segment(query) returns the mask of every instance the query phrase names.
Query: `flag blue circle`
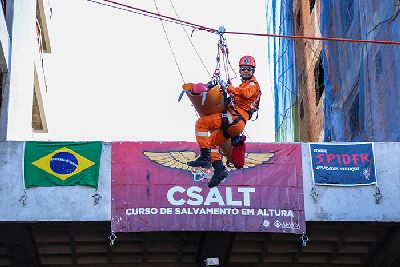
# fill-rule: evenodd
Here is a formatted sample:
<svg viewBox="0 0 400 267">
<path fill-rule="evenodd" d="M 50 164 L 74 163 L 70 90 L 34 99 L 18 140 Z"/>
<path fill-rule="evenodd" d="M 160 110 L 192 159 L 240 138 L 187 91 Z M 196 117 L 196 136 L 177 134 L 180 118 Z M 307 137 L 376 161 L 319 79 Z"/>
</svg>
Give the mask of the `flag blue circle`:
<svg viewBox="0 0 400 267">
<path fill-rule="evenodd" d="M 58 174 L 69 174 L 73 172 L 74 172 L 78 165 L 78 161 L 76 157 L 71 153 L 67 152 L 59 152 L 54 155 L 53 156 L 50 161 L 50 167 L 52 171 Z"/>
</svg>

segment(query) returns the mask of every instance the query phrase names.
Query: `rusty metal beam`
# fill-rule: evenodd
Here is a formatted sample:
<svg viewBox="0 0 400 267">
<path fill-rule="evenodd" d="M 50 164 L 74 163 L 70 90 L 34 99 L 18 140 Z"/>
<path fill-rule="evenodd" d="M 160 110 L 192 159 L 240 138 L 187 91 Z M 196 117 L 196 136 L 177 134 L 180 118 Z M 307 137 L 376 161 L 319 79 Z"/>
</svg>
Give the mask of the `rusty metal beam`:
<svg viewBox="0 0 400 267">
<path fill-rule="evenodd" d="M 186 232 L 181 232 L 179 235 L 179 243 L 177 255 L 177 262 L 180 263 L 182 262 L 183 256 L 183 251 L 185 242 Z"/>
<path fill-rule="evenodd" d="M 339 239 L 333 246 L 332 253 L 328 256 L 327 261 L 328 263 L 332 263 L 332 262 L 337 255 L 339 250 L 343 245 L 345 241 L 344 235 L 345 237 L 345 231 L 341 231 L 338 233 Z"/>
<path fill-rule="evenodd" d="M 196 255 L 195 256 L 196 262 L 201 262 L 202 259 L 201 258 L 202 255 L 201 254 L 202 249 L 204 246 L 205 241 L 206 237 L 206 232 L 202 232 L 202 233 L 198 242 L 197 243 L 198 246 L 197 247 Z"/>
<path fill-rule="evenodd" d="M 260 254 L 259 259 L 259 263 L 263 263 L 265 256 L 268 252 L 268 248 L 272 237 L 272 234 L 270 233 L 265 233 L 264 236 L 264 243 L 262 252 Z"/>
<path fill-rule="evenodd" d="M 390 231 L 383 236 L 380 240 L 377 245 L 377 249 L 372 251 L 368 255 L 368 256 L 363 259 L 363 262 L 368 263 L 372 266 L 377 266 L 381 267 L 390 266 L 399 266 L 400 260 L 399 256 L 400 238 L 400 226 L 394 226 L 396 227 L 391 227 Z"/>
<path fill-rule="evenodd" d="M 77 264 L 77 258 L 76 247 L 74 237 L 73 230 L 72 230 L 70 225 L 67 225 L 65 226 L 69 241 L 70 250 L 72 258 L 73 264 Z"/>
<path fill-rule="evenodd" d="M 37 251 L 35 244 L 29 224 L 6 224 L 1 227 L 1 234 L 3 238 L 4 244 L 9 256 L 12 260 L 13 266 L 18 267 L 36 267 L 40 266 Z"/>
<path fill-rule="evenodd" d="M 220 262 L 220 265 L 223 265 L 229 252 L 229 248 L 231 248 L 232 244 L 233 233 L 227 232 L 206 232 L 202 247 L 200 248 L 201 250 L 200 254 L 199 261 L 200 262 L 207 258 L 219 258 Z"/>
<path fill-rule="evenodd" d="M 235 240 L 236 234 L 235 232 L 231 232 L 229 243 L 229 244 L 226 251 L 224 258 L 223 257 L 221 261 L 222 265 L 223 263 L 227 263 L 229 262 L 229 258 L 232 250 L 233 243 Z"/>
</svg>

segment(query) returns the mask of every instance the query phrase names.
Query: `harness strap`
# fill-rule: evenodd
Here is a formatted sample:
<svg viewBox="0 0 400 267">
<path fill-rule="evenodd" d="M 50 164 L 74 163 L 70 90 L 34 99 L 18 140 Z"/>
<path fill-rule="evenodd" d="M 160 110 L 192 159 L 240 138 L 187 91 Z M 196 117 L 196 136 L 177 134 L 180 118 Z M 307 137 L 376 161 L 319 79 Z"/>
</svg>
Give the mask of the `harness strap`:
<svg viewBox="0 0 400 267">
<path fill-rule="evenodd" d="M 227 115 L 227 111 L 226 111 L 222 113 L 221 114 L 221 128 L 223 132 L 224 137 L 229 140 L 230 136 L 227 131 L 227 130 L 229 123 Z"/>
<path fill-rule="evenodd" d="M 253 101 L 250 106 L 250 110 L 247 111 L 247 112 L 249 115 L 249 120 L 251 119 L 253 114 L 256 112 L 257 112 L 257 115 L 255 119 L 254 119 L 255 121 L 258 117 L 259 113 L 258 114 L 259 109 L 259 105 L 262 92 L 260 91 L 262 90 L 259 90 L 259 94 L 256 100 Z"/>
<path fill-rule="evenodd" d="M 240 120 L 243 120 L 245 124 L 246 122 L 246 120 L 236 111 L 235 110 L 237 116 L 238 117 L 233 120 L 232 119 L 232 115 L 229 111 L 225 111 L 225 112 L 221 114 L 221 118 L 222 122 L 221 128 L 223 132 L 224 137 L 227 139 L 232 138 L 228 132 L 228 128 L 233 126 L 237 124 Z"/>
<path fill-rule="evenodd" d="M 207 96 L 207 92 L 202 92 L 201 95 L 201 105 L 205 105 L 205 103 Z"/>
</svg>

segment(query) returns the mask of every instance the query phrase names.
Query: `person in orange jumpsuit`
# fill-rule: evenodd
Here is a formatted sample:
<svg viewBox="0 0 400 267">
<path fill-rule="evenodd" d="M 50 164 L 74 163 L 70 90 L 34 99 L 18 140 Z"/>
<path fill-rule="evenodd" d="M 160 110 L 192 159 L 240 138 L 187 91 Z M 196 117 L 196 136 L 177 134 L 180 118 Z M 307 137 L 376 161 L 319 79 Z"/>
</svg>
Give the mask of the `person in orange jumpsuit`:
<svg viewBox="0 0 400 267">
<path fill-rule="evenodd" d="M 220 85 L 227 90 L 231 97 L 225 113 L 217 113 L 201 117 L 196 121 L 195 130 L 196 140 L 200 148 L 200 157 L 194 161 L 188 162 L 188 166 L 210 168 L 212 164 L 214 169 L 214 173 L 208 185 L 211 188 L 219 185 L 222 180 L 229 175 L 223 164 L 217 147 L 229 138 L 239 136 L 244 129 L 247 121 L 251 118 L 252 113 L 258 109 L 258 105 L 261 94 L 260 87 L 254 75 L 256 65 L 254 57 L 248 56 L 243 56 L 239 62 L 239 72 L 242 79 L 241 84 L 237 87 L 221 82 Z"/>
</svg>

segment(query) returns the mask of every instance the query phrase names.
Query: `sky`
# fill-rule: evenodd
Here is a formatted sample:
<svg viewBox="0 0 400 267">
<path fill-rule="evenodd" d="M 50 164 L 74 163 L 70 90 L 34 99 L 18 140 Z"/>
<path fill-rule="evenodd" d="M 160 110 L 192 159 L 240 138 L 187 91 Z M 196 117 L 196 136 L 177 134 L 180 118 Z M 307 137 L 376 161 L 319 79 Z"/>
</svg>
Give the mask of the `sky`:
<svg viewBox="0 0 400 267">
<path fill-rule="evenodd" d="M 52 53 L 45 55 L 45 66 L 48 89 L 47 100 L 47 120 L 50 134 L 42 135 L 36 139 L 74 141 L 89 140 L 112 141 L 194 141 L 194 126 L 197 116 L 189 100 L 185 95 L 179 103 L 178 98 L 184 82 L 208 82 L 210 78 L 208 72 L 214 73 L 216 62 L 218 35 L 202 31 L 186 28 L 187 36 L 181 25 L 163 22 L 183 78 L 180 74 L 174 59 L 160 20 L 103 6 L 84 0 L 49 0 L 52 10 L 50 34 Z M 266 33 L 265 0 L 244 1 L 222 0 L 203 0 L 199 1 L 177 0 L 155 0 L 161 14 L 176 17 L 173 6 L 181 19 L 216 29 L 222 25 L 229 31 Z M 238 75 L 238 61 L 242 55 L 251 55 L 256 59 L 257 65 L 255 74 L 261 86 L 262 94 L 258 119 L 247 123 L 246 132 L 249 142 L 274 142 L 273 102 L 270 67 L 267 57 L 267 38 L 242 35 L 224 34 L 228 44 L 230 61 Z M 156 12 L 155 2 L 151 0 L 115 0 L 135 7 Z M 240 76 L 232 81 L 235 86 L 240 85 Z M 196 47 L 199 57 L 192 46 L 191 41 Z"/>
</svg>

